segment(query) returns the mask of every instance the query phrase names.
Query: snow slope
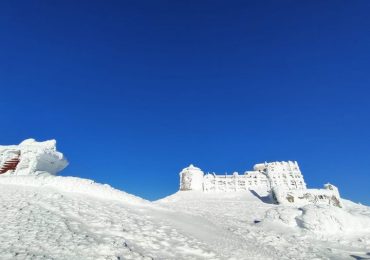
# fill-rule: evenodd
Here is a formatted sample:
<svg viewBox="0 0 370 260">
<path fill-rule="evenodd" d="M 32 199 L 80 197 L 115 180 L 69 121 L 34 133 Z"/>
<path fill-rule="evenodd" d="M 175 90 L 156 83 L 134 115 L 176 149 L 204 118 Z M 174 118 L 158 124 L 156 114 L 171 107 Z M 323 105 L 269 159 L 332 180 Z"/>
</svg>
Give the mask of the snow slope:
<svg viewBox="0 0 370 260">
<path fill-rule="evenodd" d="M 179 192 L 156 202 L 156 204 L 179 211 L 193 214 L 208 220 L 216 226 L 225 230 L 234 235 L 235 240 L 242 242 L 228 241 L 229 245 L 223 250 L 232 250 L 236 259 L 245 259 L 248 253 L 252 253 L 249 259 L 357 259 L 370 259 L 370 208 L 344 200 L 345 210 L 341 208 L 310 205 L 302 208 L 296 208 L 285 206 L 270 204 L 266 192 L 259 192 L 225 193 Z"/>
<path fill-rule="evenodd" d="M 240 193 L 224 193 L 180 192 L 154 203 L 142 199 L 102 184 L 80 178 L 41 175 L 37 176 L 0 176 L 0 259 L 316 259 L 353 259 L 370 258 L 370 232 L 366 229 L 370 213 L 370 208 L 345 201 L 344 219 L 363 219 L 359 226 L 364 228 L 361 233 L 353 222 L 350 230 L 335 229 L 331 234 L 317 232 L 294 222 L 294 216 L 316 219 L 310 215 L 317 210 L 309 208 L 302 210 L 269 204 L 264 194 Z M 331 216 L 324 220 L 330 222 Z M 323 209 L 324 216 L 327 209 Z"/>
<path fill-rule="evenodd" d="M 178 259 L 185 256 L 190 259 L 217 258 L 216 253 L 203 242 L 191 236 L 182 233 L 173 226 L 174 225 L 165 219 L 173 217 L 171 211 L 152 206 L 149 202 L 117 190 L 84 179 L 49 176 L 32 176 L 22 177 L 14 176 L 0 178 L 0 259 L 154 259 Z M 181 221 L 194 221 L 190 218 Z"/>
</svg>

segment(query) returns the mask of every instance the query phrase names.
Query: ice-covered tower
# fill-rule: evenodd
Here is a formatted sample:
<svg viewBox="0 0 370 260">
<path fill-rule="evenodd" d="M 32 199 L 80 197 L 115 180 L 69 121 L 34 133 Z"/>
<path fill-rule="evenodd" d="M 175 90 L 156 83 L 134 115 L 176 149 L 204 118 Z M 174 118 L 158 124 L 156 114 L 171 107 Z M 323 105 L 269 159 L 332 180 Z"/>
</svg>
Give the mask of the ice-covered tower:
<svg viewBox="0 0 370 260">
<path fill-rule="evenodd" d="M 255 164 L 254 169 L 262 172 L 268 177 L 270 184 L 270 189 L 277 187 L 289 190 L 306 189 L 306 185 L 304 181 L 303 176 L 296 161 L 294 162 L 290 161 L 286 162 L 273 162 L 261 164 Z"/>
<path fill-rule="evenodd" d="M 199 168 L 196 167 L 191 164 L 189 167 L 183 169 L 180 173 L 180 190 L 184 191 L 188 190 L 192 190 L 203 191 L 203 179 L 204 175 L 203 171 Z"/>
</svg>

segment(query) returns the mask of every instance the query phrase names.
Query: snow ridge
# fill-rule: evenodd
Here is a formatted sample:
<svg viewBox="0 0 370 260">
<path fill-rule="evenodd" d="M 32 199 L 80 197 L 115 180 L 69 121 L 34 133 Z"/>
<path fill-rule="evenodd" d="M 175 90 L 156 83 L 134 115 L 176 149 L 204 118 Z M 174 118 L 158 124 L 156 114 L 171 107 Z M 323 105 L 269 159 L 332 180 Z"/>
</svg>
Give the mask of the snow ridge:
<svg viewBox="0 0 370 260">
<path fill-rule="evenodd" d="M 69 177 L 55 176 L 45 173 L 45 174 L 33 176 L 2 176 L 0 179 L 0 184 L 7 185 L 12 185 L 33 187 L 42 188 L 49 188 L 57 190 L 61 192 L 76 193 L 82 194 L 101 199 L 108 200 L 114 200 L 127 203 L 136 204 L 149 204 L 149 202 L 141 198 L 113 188 L 107 184 L 101 184 L 97 183 L 92 180 L 75 177 Z"/>
</svg>

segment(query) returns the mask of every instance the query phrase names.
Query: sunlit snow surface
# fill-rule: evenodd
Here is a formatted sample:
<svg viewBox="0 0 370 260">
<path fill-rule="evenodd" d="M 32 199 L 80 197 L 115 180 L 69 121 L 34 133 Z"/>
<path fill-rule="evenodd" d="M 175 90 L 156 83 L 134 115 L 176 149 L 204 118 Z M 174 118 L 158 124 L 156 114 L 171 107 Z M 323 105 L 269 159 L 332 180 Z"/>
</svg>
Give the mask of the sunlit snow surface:
<svg viewBox="0 0 370 260">
<path fill-rule="evenodd" d="M 370 215 L 370 208 L 345 201 L 346 211 L 340 210 L 339 221 L 356 219 L 348 229 L 340 230 L 340 223 L 328 232 L 318 232 L 297 222 L 295 217 L 304 216 L 304 210 L 308 212 L 305 218 L 316 219 L 312 214 L 327 214 L 323 226 L 331 224 L 332 217 L 324 207 L 318 210 L 288 208 L 269 204 L 263 194 L 240 193 L 232 194 L 205 194 L 201 192 L 180 192 L 154 203 L 91 181 L 72 177 L 38 176 L 0 177 L 0 259 L 315 259 L 353 259 L 370 258 L 370 233 L 367 225 Z"/>
<path fill-rule="evenodd" d="M 224 230 L 225 234 L 233 234 L 235 240 L 228 240 L 225 236 L 225 243 L 219 245 L 223 252 L 228 252 L 228 256 L 237 259 L 361 259 L 370 259 L 370 208 L 344 200 L 345 210 L 334 207 L 309 205 L 302 208 L 295 208 L 270 204 L 266 192 L 223 193 L 180 192 L 156 202 L 160 205 L 207 219 L 220 229 Z"/>
</svg>

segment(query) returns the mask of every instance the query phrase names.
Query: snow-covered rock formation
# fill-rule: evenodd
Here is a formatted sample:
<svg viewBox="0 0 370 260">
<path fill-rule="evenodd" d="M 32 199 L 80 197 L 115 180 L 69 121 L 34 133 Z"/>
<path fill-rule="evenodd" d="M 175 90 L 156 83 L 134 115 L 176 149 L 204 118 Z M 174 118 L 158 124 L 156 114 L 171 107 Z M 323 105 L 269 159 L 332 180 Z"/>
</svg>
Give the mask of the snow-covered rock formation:
<svg viewBox="0 0 370 260">
<path fill-rule="evenodd" d="M 38 142 L 33 139 L 27 139 L 18 145 L 0 146 L 0 175 L 33 175 L 46 172 L 54 175 L 65 168 L 68 164 L 68 163 L 63 154 L 56 150 L 56 140 L 51 140 L 43 142 Z"/>
<path fill-rule="evenodd" d="M 282 188 L 276 187 L 272 188 L 271 193 L 273 200 L 279 204 L 288 205 L 295 205 L 297 206 L 310 204 L 321 205 L 330 205 L 338 207 L 343 207 L 337 187 L 331 184 L 326 184 L 323 189 L 309 189 L 291 190 L 287 190 Z"/>
</svg>

